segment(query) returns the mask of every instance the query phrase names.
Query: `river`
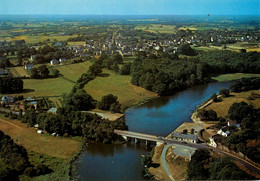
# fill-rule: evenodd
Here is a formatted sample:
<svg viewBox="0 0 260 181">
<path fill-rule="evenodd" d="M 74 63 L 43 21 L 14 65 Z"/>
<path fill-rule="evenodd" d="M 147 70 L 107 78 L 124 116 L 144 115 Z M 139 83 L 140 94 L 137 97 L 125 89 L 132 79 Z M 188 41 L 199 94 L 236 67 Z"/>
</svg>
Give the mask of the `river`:
<svg viewBox="0 0 260 181">
<path fill-rule="evenodd" d="M 191 122 L 190 118 L 196 107 L 197 106 L 209 98 L 213 93 L 217 93 L 222 88 L 228 88 L 233 82 L 214 82 L 212 83 L 195 86 L 180 92 L 172 96 L 162 97 L 155 99 L 143 104 L 140 106 L 128 109 L 125 114 L 129 130 L 156 135 L 166 136 L 184 122 Z M 77 171 L 78 169 L 79 180 L 144 180 L 142 173 L 143 167 L 141 163 L 141 154 L 149 154 L 151 148 L 147 148 L 144 144 L 135 144 L 131 142 L 123 145 L 107 145 L 96 143 L 89 144 L 88 148 L 81 156 L 76 163 Z"/>
</svg>

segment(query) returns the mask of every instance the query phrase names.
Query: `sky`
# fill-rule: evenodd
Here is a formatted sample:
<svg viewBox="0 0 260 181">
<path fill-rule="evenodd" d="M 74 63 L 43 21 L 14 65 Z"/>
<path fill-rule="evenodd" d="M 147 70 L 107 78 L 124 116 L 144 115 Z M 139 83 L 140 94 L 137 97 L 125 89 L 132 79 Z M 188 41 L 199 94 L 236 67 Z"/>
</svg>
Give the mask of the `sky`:
<svg viewBox="0 0 260 181">
<path fill-rule="evenodd" d="M 207 14 L 216 15 L 260 15 L 260 0 L 0 0 L 0 14 L 44 14 L 85 15 L 203 15 Z"/>
</svg>

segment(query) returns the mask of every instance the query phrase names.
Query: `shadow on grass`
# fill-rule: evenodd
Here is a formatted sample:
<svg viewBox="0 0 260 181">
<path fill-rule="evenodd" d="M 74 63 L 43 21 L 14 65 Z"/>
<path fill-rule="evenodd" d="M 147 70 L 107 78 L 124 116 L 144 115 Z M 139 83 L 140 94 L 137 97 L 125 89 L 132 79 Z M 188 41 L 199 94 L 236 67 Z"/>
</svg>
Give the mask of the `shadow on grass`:
<svg viewBox="0 0 260 181">
<path fill-rule="evenodd" d="M 99 77 L 109 77 L 111 75 L 107 73 L 102 73 L 97 76 Z"/>
<path fill-rule="evenodd" d="M 156 168 L 157 168 L 161 165 L 157 163 L 153 163 L 152 162 L 151 167 Z"/>
<path fill-rule="evenodd" d="M 22 89 L 24 90 L 20 92 L 23 93 L 35 92 L 35 90 L 33 89 Z"/>
</svg>

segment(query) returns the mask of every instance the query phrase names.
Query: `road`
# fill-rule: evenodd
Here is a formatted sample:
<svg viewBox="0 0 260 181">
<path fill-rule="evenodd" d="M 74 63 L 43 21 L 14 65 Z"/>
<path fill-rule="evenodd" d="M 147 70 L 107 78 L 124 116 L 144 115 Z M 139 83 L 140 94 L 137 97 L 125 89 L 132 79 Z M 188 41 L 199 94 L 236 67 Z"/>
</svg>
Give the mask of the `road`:
<svg viewBox="0 0 260 181">
<path fill-rule="evenodd" d="M 171 173 L 168 168 L 167 164 L 165 160 L 166 153 L 168 149 L 171 145 L 165 145 L 162 152 L 161 157 L 161 162 L 167 174 L 172 181 L 174 181 L 174 178 L 173 178 Z"/>
<path fill-rule="evenodd" d="M 115 130 L 114 131 L 115 133 L 120 135 L 143 140 L 153 141 L 158 142 L 165 143 L 168 145 L 174 144 L 183 145 L 191 147 L 198 149 L 209 149 L 216 152 L 223 154 L 234 159 L 238 161 L 252 171 L 256 173 L 260 176 L 260 168 L 251 163 L 244 159 L 232 154 L 227 152 L 208 145 L 204 143 L 198 143 L 200 144 L 182 142 L 168 138 L 169 139 L 166 139 L 163 137 L 146 134 L 129 131 Z"/>
</svg>

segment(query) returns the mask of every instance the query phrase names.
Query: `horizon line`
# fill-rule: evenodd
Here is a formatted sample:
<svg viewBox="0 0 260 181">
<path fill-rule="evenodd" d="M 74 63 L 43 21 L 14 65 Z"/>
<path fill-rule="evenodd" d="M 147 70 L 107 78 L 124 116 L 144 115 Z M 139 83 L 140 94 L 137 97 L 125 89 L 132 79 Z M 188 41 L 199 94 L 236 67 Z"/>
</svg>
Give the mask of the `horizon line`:
<svg viewBox="0 0 260 181">
<path fill-rule="evenodd" d="M 50 14 L 52 13 L 48 14 L 49 13 L 45 14 L 0 14 L 1 15 L 16 15 L 14 16 L 23 15 L 37 15 L 35 16 L 42 15 L 50 15 L 67 16 L 69 15 L 74 16 L 209 16 L 207 15 L 214 16 L 260 16 L 260 14 L 209 14 L 211 13 L 205 14 Z"/>
</svg>

